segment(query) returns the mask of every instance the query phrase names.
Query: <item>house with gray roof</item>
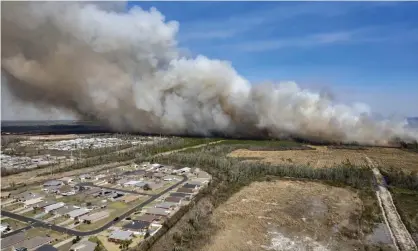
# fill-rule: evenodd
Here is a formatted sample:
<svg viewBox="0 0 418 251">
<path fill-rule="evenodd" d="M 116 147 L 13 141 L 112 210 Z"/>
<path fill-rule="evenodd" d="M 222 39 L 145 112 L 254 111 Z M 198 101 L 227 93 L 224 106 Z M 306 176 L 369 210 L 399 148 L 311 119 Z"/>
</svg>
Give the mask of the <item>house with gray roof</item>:
<svg viewBox="0 0 418 251">
<path fill-rule="evenodd" d="M 179 203 L 171 202 L 163 202 L 161 203 L 160 203 L 156 205 L 155 204 L 155 208 L 170 209 L 171 209 L 175 208 L 178 204 Z"/>
<path fill-rule="evenodd" d="M 45 207 L 44 206 L 44 210 L 46 213 L 53 212 L 55 210 L 56 210 L 65 206 L 65 203 L 64 202 L 60 202 L 58 203 L 54 203 L 56 204 L 49 205 Z"/>
<path fill-rule="evenodd" d="M 82 216 L 89 213 L 89 210 L 85 208 L 82 208 L 78 209 L 71 211 L 66 214 L 67 215 L 72 219 L 78 219 L 78 217 Z"/>
<path fill-rule="evenodd" d="M 48 187 L 52 186 L 52 187 L 64 185 L 64 181 L 60 180 L 49 180 L 51 181 L 46 181 L 43 185 L 43 187 Z"/>
<path fill-rule="evenodd" d="M 90 223 L 94 222 L 107 218 L 109 216 L 109 212 L 106 210 L 98 212 L 92 214 L 84 215 L 79 218 L 82 221 L 87 223 L 90 222 Z"/>
<path fill-rule="evenodd" d="M 82 241 L 71 246 L 70 250 L 77 251 L 94 251 L 97 245 L 97 243 L 86 240 L 84 241 Z"/>
<path fill-rule="evenodd" d="M 117 230 L 115 231 L 113 231 L 108 238 L 108 241 L 118 243 L 125 241 L 130 240 L 133 238 L 133 233 L 129 231 Z"/>
<path fill-rule="evenodd" d="M 149 208 L 146 210 L 146 214 L 148 214 L 160 216 L 168 216 L 169 214 L 170 213 L 166 210 L 161 208 Z"/>
<path fill-rule="evenodd" d="M 71 205 L 67 205 L 58 209 L 54 212 L 57 215 L 66 215 L 66 214 L 79 208 L 80 207 L 78 207 Z"/>
<path fill-rule="evenodd" d="M 56 201 L 50 200 L 46 201 L 44 201 L 37 203 L 33 205 L 33 208 L 43 208 L 45 207 L 56 203 Z"/>
</svg>

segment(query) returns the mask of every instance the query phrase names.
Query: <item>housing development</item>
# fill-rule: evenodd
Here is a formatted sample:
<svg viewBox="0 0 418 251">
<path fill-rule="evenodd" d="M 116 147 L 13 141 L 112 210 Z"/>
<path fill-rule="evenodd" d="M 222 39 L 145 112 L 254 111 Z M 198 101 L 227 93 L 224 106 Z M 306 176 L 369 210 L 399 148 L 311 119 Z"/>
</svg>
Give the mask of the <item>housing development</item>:
<svg viewBox="0 0 418 251">
<path fill-rule="evenodd" d="M 196 168 L 168 166 L 155 163 L 142 163 L 132 164 L 98 172 L 81 174 L 76 176 L 63 177 L 59 179 L 46 181 L 39 185 L 27 187 L 23 190 L 18 190 L 10 192 L 2 192 L 1 250 L 43 250 L 47 248 L 51 250 L 59 249 L 64 250 L 72 243 L 71 250 L 94 251 L 98 243 L 90 240 L 99 240 L 104 246 L 117 249 L 124 244 L 128 247 L 137 245 L 146 238 L 157 233 L 165 222 L 183 207 L 187 206 L 200 191 L 209 185 L 212 177 L 207 173 Z"/>
</svg>

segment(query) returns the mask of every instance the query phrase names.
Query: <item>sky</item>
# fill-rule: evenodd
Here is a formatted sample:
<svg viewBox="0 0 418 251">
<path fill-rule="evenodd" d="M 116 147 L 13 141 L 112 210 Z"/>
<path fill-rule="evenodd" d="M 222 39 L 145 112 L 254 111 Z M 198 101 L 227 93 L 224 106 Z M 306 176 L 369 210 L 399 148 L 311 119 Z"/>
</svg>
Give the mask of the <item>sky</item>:
<svg viewBox="0 0 418 251">
<path fill-rule="evenodd" d="M 296 81 L 299 85 L 317 91 L 326 91 L 331 93 L 337 101 L 350 104 L 359 101 L 370 105 L 371 110 L 386 116 L 418 116 L 418 14 L 418 2 L 151 2 L 127 2 L 127 9 L 137 6 L 147 10 L 154 7 L 166 17 L 166 21 L 175 20 L 179 22 L 178 43 L 185 55 L 194 56 L 201 54 L 211 58 L 230 61 L 237 72 L 255 84 L 265 81 Z M 59 112 L 48 116 L 56 117 Z"/>
<path fill-rule="evenodd" d="M 310 89 L 331 92 L 338 101 L 349 103 L 359 101 L 369 104 L 374 111 L 386 115 L 418 116 L 418 14 L 418 2 L 229 2 L 128 2 L 128 9 L 135 5 L 145 9 L 154 7 L 164 15 L 167 21 L 174 20 L 179 22 L 179 31 L 178 38 L 179 46 L 192 56 L 202 54 L 212 58 L 230 61 L 237 71 L 255 84 L 265 81 L 295 81 L 299 84 Z"/>
</svg>

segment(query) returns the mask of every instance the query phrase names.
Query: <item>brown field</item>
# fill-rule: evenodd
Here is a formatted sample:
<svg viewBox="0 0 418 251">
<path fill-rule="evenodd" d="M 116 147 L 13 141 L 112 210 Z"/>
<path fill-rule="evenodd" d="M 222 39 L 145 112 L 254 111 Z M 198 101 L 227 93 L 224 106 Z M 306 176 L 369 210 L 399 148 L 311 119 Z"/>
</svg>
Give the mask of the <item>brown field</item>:
<svg viewBox="0 0 418 251">
<path fill-rule="evenodd" d="M 418 154 L 394 148 L 370 147 L 365 150 L 332 149 L 325 146 L 312 146 L 316 150 L 298 150 L 276 151 L 252 151 L 244 149 L 235 150 L 228 155 L 232 157 L 249 158 L 257 158 L 263 161 L 274 164 L 285 164 L 308 165 L 316 168 L 323 167 L 332 167 L 347 162 L 347 159 L 352 165 L 359 166 L 363 166 L 367 165 L 366 156 L 370 158 L 376 163 L 381 166 L 390 166 L 412 171 L 418 171 Z"/>
<path fill-rule="evenodd" d="M 235 194 L 225 203 L 215 209 L 210 221 L 219 228 L 202 250 L 208 251 L 229 250 L 364 250 L 364 243 L 370 244 L 379 244 L 375 241 L 372 241 L 369 235 L 363 234 L 360 217 L 363 205 L 362 201 L 354 191 L 344 188 L 328 186 L 320 183 L 310 182 L 281 180 L 272 182 L 255 182 Z M 387 237 L 384 233 L 384 239 L 380 238 L 380 242 L 388 242 Z"/>
</svg>

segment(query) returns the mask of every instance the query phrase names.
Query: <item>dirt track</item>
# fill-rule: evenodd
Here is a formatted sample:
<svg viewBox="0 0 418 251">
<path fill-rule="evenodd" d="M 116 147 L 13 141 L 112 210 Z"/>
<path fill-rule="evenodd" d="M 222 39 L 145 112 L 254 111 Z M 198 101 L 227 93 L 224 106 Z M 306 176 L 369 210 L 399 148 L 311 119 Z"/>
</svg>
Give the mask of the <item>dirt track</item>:
<svg viewBox="0 0 418 251">
<path fill-rule="evenodd" d="M 376 193 L 383 214 L 385 218 L 386 223 L 391 231 L 392 237 L 398 249 L 398 250 L 405 251 L 417 250 L 417 247 L 411 235 L 406 228 L 401 219 L 393 202 L 392 196 L 386 186 L 384 179 L 379 170 L 370 158 L 366 156 L 366 159 L 372 169 L 378 185 L 378 189 Z"/>
</svg>

